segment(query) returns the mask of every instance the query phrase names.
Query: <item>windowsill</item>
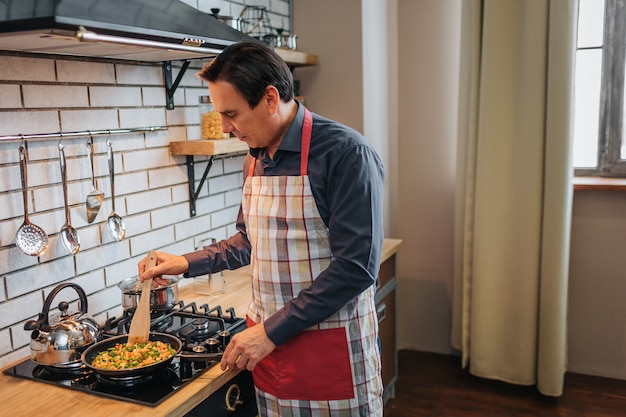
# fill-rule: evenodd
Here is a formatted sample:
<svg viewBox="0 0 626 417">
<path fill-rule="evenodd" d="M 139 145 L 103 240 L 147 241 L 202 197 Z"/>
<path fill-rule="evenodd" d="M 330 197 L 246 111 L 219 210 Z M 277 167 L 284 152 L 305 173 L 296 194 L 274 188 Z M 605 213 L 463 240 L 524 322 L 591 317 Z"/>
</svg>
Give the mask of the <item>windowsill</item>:
<svg viewBox="0 0 626 417">
<path fill-rule="evenodd" d="M 573 182 L 574 186 L 574 190 L 579 190 L 620 191 L 626 191 L 626 178 L 616 178 L 594 177 L 574 177 Z"/>
</svg>

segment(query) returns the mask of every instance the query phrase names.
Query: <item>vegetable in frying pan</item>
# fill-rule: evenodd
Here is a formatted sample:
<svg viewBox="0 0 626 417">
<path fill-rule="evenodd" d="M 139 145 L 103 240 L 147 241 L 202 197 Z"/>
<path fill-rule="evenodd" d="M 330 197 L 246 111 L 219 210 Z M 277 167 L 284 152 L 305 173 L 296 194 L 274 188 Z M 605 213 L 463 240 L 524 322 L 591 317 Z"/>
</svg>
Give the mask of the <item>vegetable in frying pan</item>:
<svg viewBox="0 0 626 417">
<path fill-rule="evenodd" d="M 103 351 L 99 352 L 92 362 L 92 366 L 96 368 L 113 370 L 114 369 L 129 369 L 147 366 L 166 360 L 175 355 L 178 352 L 173 348 L 171 344 L 157 340 L 130 344 L 126 343 L 117 343 L 113 346 Z"/>
</svg>

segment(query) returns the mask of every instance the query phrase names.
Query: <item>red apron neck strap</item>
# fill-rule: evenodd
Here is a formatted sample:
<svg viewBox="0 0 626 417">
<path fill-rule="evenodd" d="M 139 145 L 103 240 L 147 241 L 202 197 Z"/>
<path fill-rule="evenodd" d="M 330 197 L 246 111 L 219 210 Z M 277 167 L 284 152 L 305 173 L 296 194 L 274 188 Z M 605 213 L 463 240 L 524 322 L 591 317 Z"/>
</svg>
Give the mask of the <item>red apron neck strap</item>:
<svg viewBox="0 0 626 417">
<path fill-rule="evenodd" d="M 312 114 L 308 109 L 304 108 L 304 121 L 302 130 L 301 151 L 301 175 L 303 176 L 307 175 L 308 161 L 310 147 L 310 143 L 312 128 Z"/>
<path fill-rule="evenodd" d="M 256 157 L 253 157 L 250 165 L 249 168 L 248 176 L 252 177 L 253 175 L 254 177 L 254 170 L 256 162 Z"/>
</svg>

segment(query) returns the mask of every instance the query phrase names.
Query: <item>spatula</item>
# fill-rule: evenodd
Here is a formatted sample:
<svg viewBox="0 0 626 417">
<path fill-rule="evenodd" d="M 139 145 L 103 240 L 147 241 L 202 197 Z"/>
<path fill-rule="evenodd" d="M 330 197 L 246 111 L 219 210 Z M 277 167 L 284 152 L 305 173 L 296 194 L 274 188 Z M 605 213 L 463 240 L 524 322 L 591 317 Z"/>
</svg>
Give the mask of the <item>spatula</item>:
<svg viewBox="0 0 626 417">
<path fill-rule="evenodd" d="M 86 198 L 86 210 L 88 223 L 92 223 L 95 219 L 101 207 L 104 200 L 104 193 L 96 188 L 93 158 L 94 160 L 94 154 L 93 137 L 91 136 L 86 145 L 89 151 L 89 158 L 91 170 L 92 190 Z"/>
<path fill-rule="evenodd" d="M 150 327 L 150 296 L 152 279 L 147 279 L 143 281 L 142 291 L 139 302 L 132 319 L 129 331 L 128 344 L 147 342 L 149 337 Z M 146 261 L 146 269 L 156 266 L 157 259 L 157 255 L 155 251 L 149 251 Z"/>
</svg>

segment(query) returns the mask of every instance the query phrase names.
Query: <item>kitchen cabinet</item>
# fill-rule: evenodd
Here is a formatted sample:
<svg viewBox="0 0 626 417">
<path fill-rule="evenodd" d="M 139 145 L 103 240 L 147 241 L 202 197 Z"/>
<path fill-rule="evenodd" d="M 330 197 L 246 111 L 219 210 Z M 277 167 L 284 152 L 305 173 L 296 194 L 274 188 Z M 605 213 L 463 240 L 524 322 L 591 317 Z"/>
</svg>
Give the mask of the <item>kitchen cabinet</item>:
<svg viewBox="0 0 626 417">
<path fill-rule="evenodd" d="M 377 281 L 377 289 L 375 299 L 378 316 L 382 369 L 381 368 L 384 390 L 383 399 L 386 402 L 395 396 L 395 385 L 398 373 L 397 367 L 396 302 L 397 281 L 396 270 L 396 254 L 402 240 L 392 239 L 386 239 L 383 249 L 383 253 Z"/>
</svg>

